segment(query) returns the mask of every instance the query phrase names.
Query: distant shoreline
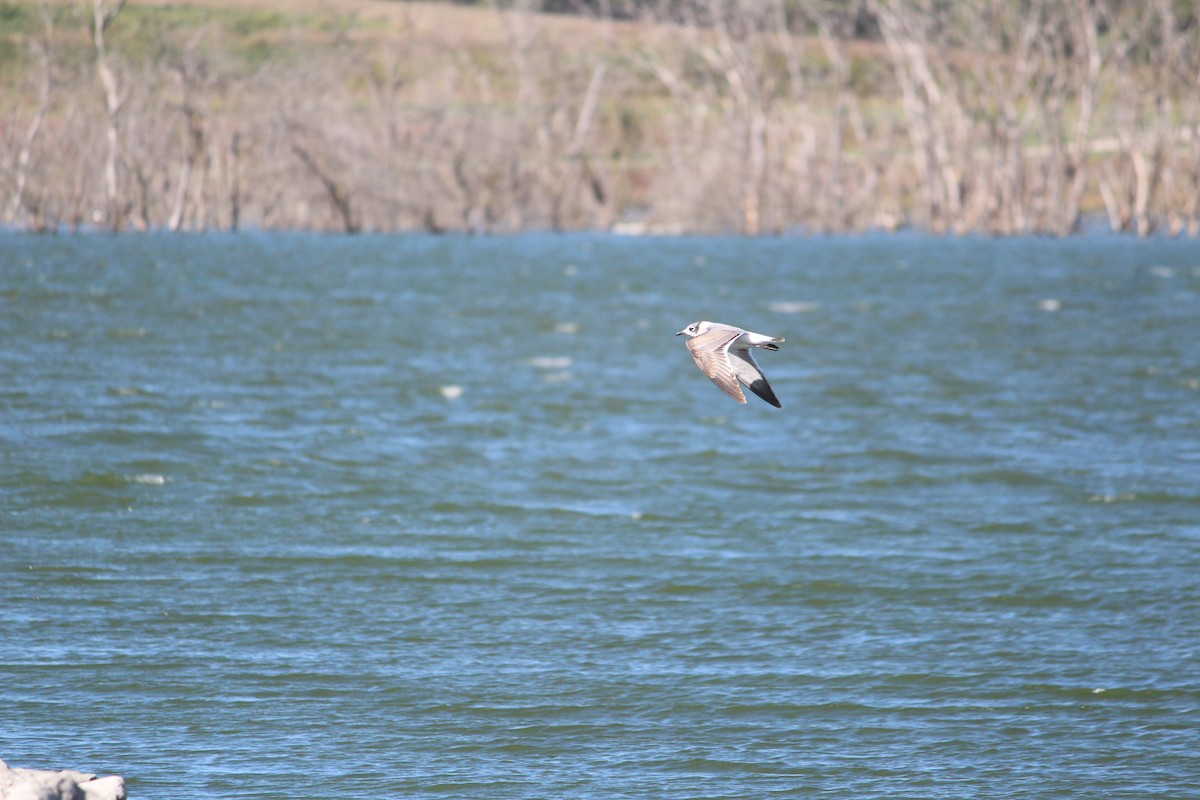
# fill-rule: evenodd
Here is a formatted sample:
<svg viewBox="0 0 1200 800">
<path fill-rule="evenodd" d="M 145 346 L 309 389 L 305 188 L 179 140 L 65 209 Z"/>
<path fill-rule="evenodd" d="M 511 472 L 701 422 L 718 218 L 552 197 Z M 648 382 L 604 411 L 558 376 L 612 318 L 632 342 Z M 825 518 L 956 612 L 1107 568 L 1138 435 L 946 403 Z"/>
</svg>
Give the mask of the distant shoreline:
<svg viewBox="0 0 1200 800">
<path fill-rule="evenodd" d="M 11 2 L 0 44 L 7 161 L 0 173 L 0 224 L 32 230 L 195 231 L 253 228 L 330 231 L 511 233 L 534 230 L 588 230 L 624 233 L 781 235 L 915 229 L 936 234 L 1071 235 L 1093 227 L 1092 217 L 1116 231 L 1200 235 L 1200 98 L 1180 75 L 1200 57 L 1200 39 L 1162 3 L 1145 11 L 1156 24 L 1132 24 L 1137 4 L 1121 4 L 1103 19 L 1088 0 L 1049 5 L 1038 20 L 961 14 L 868 1 L 866 27 L 815 1 L 770 0 L 720 16 L 642 14 L 636 21 L 422 2 L 290 0 L 155 0 L 124 5 L 112 0 L 57 5 Z"/>
<path fill-rule="evenodd" d="M 274 235 L 361 236 L 410 236 L 499 238 L 542 235 L 561 236 L 606 236 L 635 239 L 640 238 L 677 239 L 700 238 L 765 239 L 804 239 L 838 237 L 858 238 L 867 237 L 902 237 L 911 236 L 954 239 L 986 238 L 998 239 L 1045 238 L 1045 233 L 1033 232 L 1000 234 L 983 231 L 960 233 L 936 233 L 909 226 L 887 229 L 880 228 L 859 230 L 833 231 L 791 230 L 750 235 L 733 231 L 718 232 L 679 230 L 632 230 L 627 227 L 564 229 L 528 229 L 516 231 L 487 231 L 403 229 L 386 231 L 364 230 L 352 232 L 314 228 L 262 228 L 249 226 L 233 230 L 218 229 L 173 231 L 163 228 L 143 230 L 129 229 L 115 231 L 93 225 L 73 229 L 65 226 L 54 230 L 39 230 L 13 225 L 0 225 L 0 235 L 63 236 L 270 236 Z M 1169 239 L 1185 239 L 1194 237 L 1162 228 L 1141 236 L 1132 231 L 1112 230 L 1102 215 L 1088 215 L 1077 230 L 1058 238 L 1072 239 L 1098 237 Z"/>
</svg>

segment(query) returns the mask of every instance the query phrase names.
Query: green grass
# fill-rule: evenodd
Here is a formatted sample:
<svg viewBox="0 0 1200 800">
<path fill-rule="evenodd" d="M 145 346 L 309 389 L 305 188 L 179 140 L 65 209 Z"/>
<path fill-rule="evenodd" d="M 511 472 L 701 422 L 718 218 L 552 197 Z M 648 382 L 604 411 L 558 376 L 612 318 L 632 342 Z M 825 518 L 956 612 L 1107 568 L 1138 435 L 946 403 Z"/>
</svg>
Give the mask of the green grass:
<svg viewBox="0 0 1200 800">
<path fill-rule="evenodd" d="M 0 3 L 0 31 L 4 32 L 5 38 L 32 33 L 41 29 L 41 23 L 34 9 L 27 5 L 21 5 L 10 3 Z"/>
<path fill-rule="evenodd" d="M 290 41 L 335 38 L 354 30 L 359 22 L 351 15 L 286 14 L 278 11 L 257 9 L 236 9 L 189 5 L 164 7 L 127 5 L 112 24 L 109 34 L 113 49 L 118 49 L 124 57 L 135 63 L 147 63 L 160 60 L 185 46 L 198 33 L 202 36 L 201 44 L 210 51 L 223 51 L 251 71 L 299 46 L 285 44 Z"/>
<path fill-rule="evenodd" d="M 0 3 L 0 81 L 10 84 L 26 71 L 31 57 L 30 49 L 26 43 L 29 39 L 42 35 L 43 23 L 32 6 L 9 3 Z"/>
</svg>

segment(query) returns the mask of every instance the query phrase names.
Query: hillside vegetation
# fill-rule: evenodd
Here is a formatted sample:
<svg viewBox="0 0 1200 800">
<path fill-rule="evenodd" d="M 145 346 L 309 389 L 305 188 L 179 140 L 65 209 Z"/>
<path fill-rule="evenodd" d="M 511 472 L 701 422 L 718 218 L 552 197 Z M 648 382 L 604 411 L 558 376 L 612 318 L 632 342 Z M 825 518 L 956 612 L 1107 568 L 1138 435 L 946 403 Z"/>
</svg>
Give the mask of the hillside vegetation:
<svg viewBox="0 0 1200 800">
<path fill-rule="evenodd" d="M 1070 234 L 1093 214 L 1118 230 L 1200 234 L 1200 34 L 1193 4 L 1174 0 L 964 0 L 865 0 L 860 4 L 804 0 L 696 0 L 587 4 L 587 15 L 545 14 L 532 1 L 472 6 L 380 0 L 0 1 L 0 222 L 23 229 L 181 230 L 283 228 L 352 231 L 586 229 L 681 232 L 851 231 L 908 226 L 935 232 Z"/>
</svg>

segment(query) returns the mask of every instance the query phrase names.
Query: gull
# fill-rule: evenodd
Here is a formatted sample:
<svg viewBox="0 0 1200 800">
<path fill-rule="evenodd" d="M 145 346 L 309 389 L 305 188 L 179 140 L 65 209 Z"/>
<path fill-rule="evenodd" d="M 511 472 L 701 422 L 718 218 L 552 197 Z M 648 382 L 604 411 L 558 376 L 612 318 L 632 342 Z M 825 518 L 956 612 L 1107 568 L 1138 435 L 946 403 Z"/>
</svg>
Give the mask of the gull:
<svg viewBox="0 0 1200 800">
<path fill-rule="evenodd" d="M 725 393 L 743 405 L 747 402 L 739 381 L 765 401 L 779 409 L 781 405 L 751 353 L 750 347 L 778 350 L 777 343 L 784 342 L 783 338 L 770 337 L 729 325 L 705 321 L 697 321 L 675 334 L 688 336 L 687 346 L 699 368 Z"/>
</svg>

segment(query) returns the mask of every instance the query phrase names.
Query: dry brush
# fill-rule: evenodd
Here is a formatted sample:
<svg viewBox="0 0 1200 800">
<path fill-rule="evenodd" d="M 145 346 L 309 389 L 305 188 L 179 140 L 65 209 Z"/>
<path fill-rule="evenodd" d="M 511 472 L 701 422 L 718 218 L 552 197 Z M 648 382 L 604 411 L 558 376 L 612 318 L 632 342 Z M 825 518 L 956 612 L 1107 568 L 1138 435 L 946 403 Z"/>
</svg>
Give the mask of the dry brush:
<svg viewBox="0 0 1200 800">
<path fill-rule="evenodd" d="M 10 20 L 0 110 L 0 210 L 6 225 L 37 230 L 301 228 L 338 231 L 596 229 L 762 233 L 912 227 L 937 232 L 1070 234 L 1092 213 L 1119 230 L 1200 234 L 1200 35 L 1195 11 L 1173 0 L 1128 3 L 1117 0 L 965 0 L 866 0 L 862 5 L 808 0 L 665 0 L 635 4 L 636 19 L 613 19 L 610 4 L 588 4 L 590 17 L 547 15 L 528 0 L 472 8 L 363 1 L 347 12 L 243 10 L 193 5 L 140 6 L 117 0 L 9 3 L 0 9 Z"/>
</svg>

